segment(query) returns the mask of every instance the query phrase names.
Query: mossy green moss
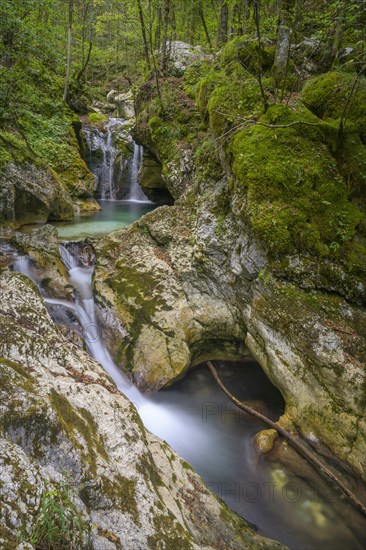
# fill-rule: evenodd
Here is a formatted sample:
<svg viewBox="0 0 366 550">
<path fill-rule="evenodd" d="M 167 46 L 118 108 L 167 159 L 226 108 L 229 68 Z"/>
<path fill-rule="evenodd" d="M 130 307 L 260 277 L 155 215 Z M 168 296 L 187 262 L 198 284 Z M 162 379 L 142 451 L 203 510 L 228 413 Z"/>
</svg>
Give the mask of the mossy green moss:
<svg viewBox="0 0 366 550">
<path fill-rule="evenodd" d="M 221 63 L 224 65 L 238 60 L 243 66 L 254 75 L 258 75 L 259 61 L 259 48 L 257 39 L 247 36 L 241 36 L 234 39 L 227 44 L 222 52 Z M 260 53 L 262 70 L 266 71 L 270 71 L 274 61 L 275 51 L 275 47 L 264 47 L 262 45 Z"/>
<path fill-rule="evenodd" d="M 217 85 L 212 93 L 208 102 L 208 110 L 211 129 L 215 137 L 222 137 L 234 126 L 238 125 L 246 119 L 256 118 L 261 114 L 263 110 L 258 82 L 253 78 L 249 76 L 242 70 L 241 75 L 236 78 L 229 78 L 224 82 Z"/>
<path fill-rule="evenodd" d="M 38 157 L 45 163 L 53 169 L 72 196 L 91 196 L 95 187 L 95 183 L 94 178 L 87 168 L 85 163 L 80 156 L 78 142 L 75 134 L 74 127 L 78 125 L 78 119 L 75 120 L 75 114 L 69 113 L 66 109 L 49 118 L 43 114 L 29 112 L 22 117 L 21 124 L 23 129 L 33 149 Z"/>
<path fill-rule="evenodd" d="M 196 87 L 195 99 L 201 115 L 203 119 L 208 119 L 208 112 L 207 110 L 208 104 L 211 94 L 217 85 L 224 83 L 224 74 L 211 68 L 211 70 L 205 77 L 200 80 Z"/>
<path fill-rule="evenodd" d="M 309 251 L 324 255 L 338 252 L 343 243 L 352 239 L 356 227 L 362 219 L 362 214 L 348 199 L 346 186 L 338 171 L 336 163 L 328 150 L 320 128 L 303 124 L 297 124 L 284 128 L 276 128 L 259 125 L 241 130 L 234 138 L 230 148 L 233 160 L 233 171 L 241 190 L 247 194 L 247 208 L 253 228 L 266 243 L 270 250 L 277 253 L 287 253 L 298 250 Z M 308 111 L 301 109 L 298 113 L 280 105 L 270 108 L 266 114 L 260 119 L 261 123 L 269 125 L 286 125 L 300 121 L 316 124 L 316 120 Z"/>
<path fill-rule="evenodd" d="M 98 435 L 96 423 L 88 411 L 84 409 L 75 410 L 64 396 L 52 389 L 49 397 L 51 404 L 57 415 L 59 421 L 64 431 L 72 443 L 82 450 L 84 457 L 88 459 L 92 472 L 96 473 L 97 454 L 105 460 L 109 460 L 102 441 Z M 84 439 L 86 448 L 80 443 L 80 436 Z"/>
<path fill-rule="evenodd" d="M 347 112 L 348 125 L 359 133 L 364 143 L 366 142 L 366 77 L 359 77 L 356 81 L 356 75 L 337 71 L 333 71 L 321 75 L 309 81 L 304 88 L 301 96 L 304 103 L 309 109 L 319 117 L 326 120 L 331 119 L 340 121 L 341 117 Z"/>
<path fill-rule="evenodd" d="M 88 119 L 91 124 L 102 124 L 106 122 L 107 122 L 108 119 L 109 118 L 104 115 L 99 113 L 91 112 L 92 113 L 88 113 Z"/>
<path fill-rule="evenodd" d="M 18 134 L 10 132 L 4 131 L 0 131 L 0 166 L 4 165 L 12 160 L 18 164 L 22 164 L 30 161 L 35 163 L 36 160 L 27 147 L 25 141 Z"/>
</svg>

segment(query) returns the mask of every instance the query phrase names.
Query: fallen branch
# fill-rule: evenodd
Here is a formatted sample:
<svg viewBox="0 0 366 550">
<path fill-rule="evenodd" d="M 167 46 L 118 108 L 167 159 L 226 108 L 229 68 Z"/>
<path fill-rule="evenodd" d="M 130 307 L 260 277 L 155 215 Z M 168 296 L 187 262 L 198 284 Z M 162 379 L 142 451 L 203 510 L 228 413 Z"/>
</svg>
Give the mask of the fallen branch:
<svg viewBox="0 0 366 550">
<path fill-rule="evenodd" d="M 346 486 L 344 482 L 340 479 L 311 451 L 289 432 L 267 417 L 239 400 L 233 395 L 229 391 L 224 385 L 218 375 L 216 370 L 209 360 L 207 364 L 214 378 L 223 392 L 237 407 L 260 420 L 269 426 L 274 429 L 292 444 L 309 462 L 317 467 L 320 471 L 331 479 L 348 497 L 362 514 L 366 517 L 366 507 L 350 489 Z"/>
</svg>

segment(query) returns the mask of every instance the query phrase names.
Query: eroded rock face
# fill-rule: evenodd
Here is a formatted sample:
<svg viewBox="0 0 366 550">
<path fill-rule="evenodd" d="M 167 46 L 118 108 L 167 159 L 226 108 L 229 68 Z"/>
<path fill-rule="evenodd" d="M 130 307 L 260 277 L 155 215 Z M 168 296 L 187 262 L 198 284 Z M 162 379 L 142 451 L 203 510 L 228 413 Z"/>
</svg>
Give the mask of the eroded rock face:
<svg viewBox="0 0 366 550">
<path fill-rule="evenodd" d="M 22 225 L 53 220 L 71 220 L 74 215 L 73 203 L 69 195 L 65 190 L 57 176 L 49 169 L 37 166 L 31 163 L 17 164 L 10 162 L 2 168 L 0 179 L 0 227 L 18 228 Z"/>
<path fill-rule="evenodd" d="M 29 279 L 19 274 L 4 272 L 0 278 L 0 392 L 0 477 L 1 515 L 0 546 L 9 548 L 21 542 L 37 545 L 44 535 L 45 526 L 41 508 L 49 514 L 53 503 L 58 506 L 68 528 L 65 533 L 58 534 L 64 544 L 73 544 L 78 548 L 112 549 L 121 547 L 132 550 L 164 547 L 165 540 L 179 548 L 195 549 L 225 547 L 234 548 L 281 548 L 278 544 L 256 535 L 243 520 L 231 512 L 209 492 L 197 475 L 164 443 L 144 430 L 135 408 L 115 387 L 101 367 L 82 350 L 67 341 L 51 320 L 39 294 Z"/>
<path fill-rule="evenodd" d="M 235 298 L 234 284 L 236 276 L 224 268 L 228 257 L 217 245 L 217 221 L 208 211 L 200 212 L 200 220 L 187 207 L 160 207 L 126 230 L 114 233 L 97 244 L 96 251 L 98 261 L 95 274 L 95 287 L 98 304 L 121 320 L 128 333 L 121 343 L 118 353 L 126 370 L 131 371 L 135 382 L 145 390 L 159 389 L 181 376 L 188 367 L 210 358 L 240 358 L 244 352 L 242 344 L 245 337 L 245 331 L 240 323 L 241 313 Z M 247 274 L 252 268 L 248 262 L 259 262 L 255 269 L 260 267 L 260 253 L 257 258 L 247 259 Z M 243 276 L 242 287 L 244 292 L 249 290 L 247 280 Z M 210 261 L 205 254 L 206 249 L 213 256 Z"/>
<path fill-rule="evenodd" d="M 121 345 L 125 368 L 132 371 L 134 380 L 144 389 L 157 389 L 172 382 L 199 360 L 245 354 L 242 344 L 256 357 L 275 386 L 279 388 L 285 398 L 287 413 L 304 435 L 321 440 L 366 479 L 365 456 L 366 451 L 365 392 L 366 383 L 365 356 L 366 311 L 338 296 L 331 297 L 318 291 L 306 291 L 294 284 L 278 280 L 264 272 L 265 258 L 258 244 L 233 221 L 232 215 L 228 215 L 220 226 L 211 211 L 202 209 L 198 199 L 196 215 L 181 206 L 159 208 L 128 229 L 120 231 L 102 240 L 97 249 L 98 262 L 95 279 L 95 287 L 99 302 L 121 320 L 128 333 Z M 210 201 L 205 197 L 206 208 Z"/>
</svg>

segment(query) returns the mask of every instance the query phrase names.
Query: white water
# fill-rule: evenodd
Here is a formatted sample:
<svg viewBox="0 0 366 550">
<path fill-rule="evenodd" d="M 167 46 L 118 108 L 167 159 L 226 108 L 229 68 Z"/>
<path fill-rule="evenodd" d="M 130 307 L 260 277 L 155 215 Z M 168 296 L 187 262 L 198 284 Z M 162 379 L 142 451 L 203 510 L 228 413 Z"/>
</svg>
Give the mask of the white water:
<svg viewBox="0 0 366 550">
<path fill-rule="evenodd" d="M 129 180 L 129 188 L 126 200 L 137 202 L 149 202 L 148 198 L 147 198 L 139 184 L 138 180 L 138 176 L 142 161 L 143 157 L 143 147 L 133 142 L 134 148 L 133 156 L 129 164 L 128 170 Z"/>
<path fill-rule="evenodd" d="M 83 131 L 89 149 L 90 157 L 90 169 L 94 174 L 98 182 L 98 194 L 102 200 L 117 200 L 117 198 L 122 198 L 129 201 L 138 202 L 150 202 L 142 190 L 138 182 L 138 173 L 141 166 L 143 154 L 143 147 L 135 143 L 130 135 L 129 140 L 133 146 L 133 156 L 129 159 L 121 157 L 119 166 L 115 166 L 118 153 L 118 149 L 115 144 L 115 138 L 120 131 L 124 134 L 123 129 L 126 123 L 123 119 L 114 118 L 110 118 L 103 131 L 91 126 L 84 126 Z M 121 191 L 119 185 L 126 173 L 127 179 L 128 187 L 126 196 L 121 197 Z M 102 159 L 97 158 L 101 151 Z"/>
</svg>

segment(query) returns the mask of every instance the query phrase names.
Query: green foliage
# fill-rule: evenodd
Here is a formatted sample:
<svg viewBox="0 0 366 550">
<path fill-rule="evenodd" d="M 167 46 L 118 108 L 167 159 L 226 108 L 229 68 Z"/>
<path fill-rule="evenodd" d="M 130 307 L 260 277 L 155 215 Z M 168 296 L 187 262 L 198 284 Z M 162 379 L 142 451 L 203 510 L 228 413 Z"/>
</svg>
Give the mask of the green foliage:
<svg viewBox="0 0 366 550">
<path fill-rule="evenodd" d="M 105 123 L 108 119 L 105 115 L 93 112 L 88 114 L 88 119 L 91 124 L 101 124 Z"/>
<path fill-rule="evenodd" d="M 90 541 L 88 542 L 90 527 L 86 524 L 71 498 L 70 487 L 65 484 L 60 484 L 58 488 L 49 489 L 44 491 L 42 495 L 41 504 L 34 522 L 32 530 L 28 542 L 38 548 L 53 550 L 64 548 L 74 550 L 91 547 Z"/>
</svg>

